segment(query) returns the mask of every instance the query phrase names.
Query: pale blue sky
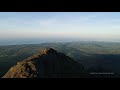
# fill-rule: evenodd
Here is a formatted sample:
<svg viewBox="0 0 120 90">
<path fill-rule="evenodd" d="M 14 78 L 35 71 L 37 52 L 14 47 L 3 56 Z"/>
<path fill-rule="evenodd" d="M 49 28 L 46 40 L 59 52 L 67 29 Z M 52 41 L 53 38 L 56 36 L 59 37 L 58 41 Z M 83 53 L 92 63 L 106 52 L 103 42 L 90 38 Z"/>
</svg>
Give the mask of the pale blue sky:
<svg viewBox="0 0 120 90">
<path fill-rule="evenodd" d="M 33 39 L 37 38 L 37 39 L 41 38 L 44 39 L 44 38 L 60 40 L 61 39 L 65 39 L 82 40 L 116 40 L 116 41 L 120 40 L 120 12 L 0 12 L 0 40 L 15 39 L 29 39 L 33 38 Z"/>
</svg>

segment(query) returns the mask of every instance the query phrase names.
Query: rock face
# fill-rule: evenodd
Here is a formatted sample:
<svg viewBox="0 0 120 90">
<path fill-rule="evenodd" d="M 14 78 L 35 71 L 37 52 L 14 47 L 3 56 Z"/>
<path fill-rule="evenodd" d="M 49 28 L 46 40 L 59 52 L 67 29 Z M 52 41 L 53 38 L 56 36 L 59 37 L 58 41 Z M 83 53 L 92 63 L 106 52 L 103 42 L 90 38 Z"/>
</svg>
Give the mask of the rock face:
<svg viewBox="0 0 120 90">
<path fill-rule="evenodd" d="M 84 77 L 83 73 L 84 69 L 82 65 L 78 63 L 71 58 L 62 53 L 58 52 L 51 48 L 48 48 L 41 51 L 41 52 L 26 59 L 22 61 L 17 63 L 18 64 L 14 66 L 1 78 L 65 78 Z"/>
</svg>

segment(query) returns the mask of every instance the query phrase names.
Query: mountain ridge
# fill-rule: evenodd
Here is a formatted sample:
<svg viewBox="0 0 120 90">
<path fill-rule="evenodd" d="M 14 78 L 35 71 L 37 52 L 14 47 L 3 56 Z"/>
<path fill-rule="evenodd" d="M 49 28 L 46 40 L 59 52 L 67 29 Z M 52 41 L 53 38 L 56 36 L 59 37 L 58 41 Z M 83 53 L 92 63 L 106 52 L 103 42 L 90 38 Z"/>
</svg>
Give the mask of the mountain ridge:
<svg viewBox="0 0 120 90">
<path fill-rule="evenodd" d="M 46 48 L 42 50 L 41 49 L 40 53 L 34 55 L 23 60 L 24 61 L 17 62 L 17 65 L 15 65 L 12 67 L 10 69 L 2 78 L 65 78 L 74 77 L 72 78 L 80 77 L 84 77 L 83 72 L 84 74 L 84 67 L 80 64 L 75 61 L 71 58 L 62 53 L 58 52 L 55 50 L 51 48 Z"/>
</svg>

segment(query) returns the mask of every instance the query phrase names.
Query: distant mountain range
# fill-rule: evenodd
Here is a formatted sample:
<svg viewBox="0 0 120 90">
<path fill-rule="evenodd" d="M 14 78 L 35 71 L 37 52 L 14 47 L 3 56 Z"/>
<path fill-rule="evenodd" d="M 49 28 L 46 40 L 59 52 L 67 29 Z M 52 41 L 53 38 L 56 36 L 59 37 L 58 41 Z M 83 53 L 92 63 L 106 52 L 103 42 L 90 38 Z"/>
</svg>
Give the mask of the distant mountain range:
<svg viewBox="0 0 120 90">
<path fill-rule="evenodd" d="M 114 73 L 114 75 L 105 75 L 105 77 L 112 76 L 113 77 L 119 77 L 120 79 L 120 43 L 104 42 L 92 42 L 94 41 L 88 42 L 82 41 L 80 42 L 70 42 L 48 43 L 36 44 L 16 45 L 0 46 L 0 77 L 4 76 L 7 72 L 12 66 L 16 65 L 17 62 L 20 62 L 27 58 L 35 55 L 41 51 L 42 51 L 46 48 L 51 48 L 55 50 L 53 51 L 57 51 L 57 53 L 61 52 L 63 54 L 72 59 L 72 61 L 74 61 L 80 64 L 80 66 L 84 67 L 84 71 L 87 73 L 87 77 L 104 77 L 103 75 L 93 75 L 91 76 L 90 73 L 95 72 L 101 73 L 103 72 Z"/>
</svg>

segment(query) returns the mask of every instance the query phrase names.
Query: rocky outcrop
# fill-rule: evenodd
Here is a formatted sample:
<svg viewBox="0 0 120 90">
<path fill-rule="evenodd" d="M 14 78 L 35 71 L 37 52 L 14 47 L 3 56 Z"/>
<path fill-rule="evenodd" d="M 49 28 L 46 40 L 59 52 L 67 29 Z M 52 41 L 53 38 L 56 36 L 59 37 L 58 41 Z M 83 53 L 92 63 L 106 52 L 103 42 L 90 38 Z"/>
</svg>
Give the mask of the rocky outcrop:
<svg viewBox="0 0 120 90">
<path fill-rule="evenodd" d="M 55 50 L 51 48 L 48 48 L 41 51 L 41 52 L 30 57 L 22 61 L 17 63 L 17 65 L 16 65 L 11 68 L 10 69 L 2 78 L 67 78 L 74 77 L 72 78 L 77 77 L 84 77 L 84 70 L 83 66 L 75 61 L 71 58 L 62 53 L 58 52 Z"/>
</svg>

